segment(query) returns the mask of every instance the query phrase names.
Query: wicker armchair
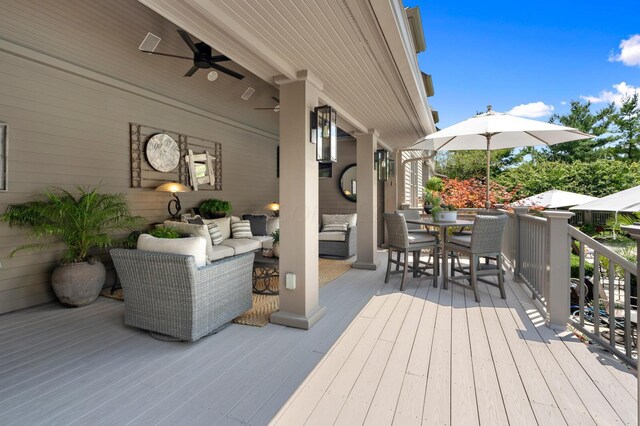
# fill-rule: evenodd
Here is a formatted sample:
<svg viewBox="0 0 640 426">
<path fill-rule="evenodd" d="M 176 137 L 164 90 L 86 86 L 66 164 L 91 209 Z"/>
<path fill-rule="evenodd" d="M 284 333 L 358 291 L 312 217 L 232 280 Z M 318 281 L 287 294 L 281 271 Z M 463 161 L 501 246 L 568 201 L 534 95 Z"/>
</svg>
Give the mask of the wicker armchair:
<svg viewBox="0 0 640 426">
<path fill-rule="evenodd" d="M 356 254 L 357 242 L 357 226 L 352 226 L 347 229 L 344 241 L 327 241 L 319 240 L 319 255 L 323 257 L 331 257 L 348 258 L 353 256 Z"/>
<path fill-rule="evenodd" d="M 448 288 L 449 283 L 464 286 L 473 290 L 476 302 L 480 302 L 478 290 L 478 281 L 480 276 L 494 275 L 498 277 L 498 286 L 502 298 L 506 299 L 504 284 L 504 273 L 502 265 L 501 245 L 502 237 L 508 218 L 505 214 L 497 215 L 476 215 L 471 235 L 459 235 L 450 237 L 444 247 L 447 252 L 452 251 L 469 257 L 469 270 L 467 275 L 463 269 L 455 269 L 455 272 L 463 272 L 463 275 L 447 277 L 445 270 L 444 277 L 444 289 Z M 480 257 L 490 257 L 496 260 L 496 265 L 480 265 Z M 497 286 L 492 281 L 481 280 L 487 284 Z M 470 286 L 463 284 L 468 281 Z M 454 272 L 452 263 L 452 273 Z"/>
<path fill-rule="evenodd" d="M 192 256 L 151 252 L 138 250 L 113 249 L 110 253 L 121 281 L 125 299 L 125 324 L 186 341 L 195 341 L 211 333 L 252 307 L 252 273 L 254 254 L 248 253 L 219 260 L 198 269 Z"/>
</svg>

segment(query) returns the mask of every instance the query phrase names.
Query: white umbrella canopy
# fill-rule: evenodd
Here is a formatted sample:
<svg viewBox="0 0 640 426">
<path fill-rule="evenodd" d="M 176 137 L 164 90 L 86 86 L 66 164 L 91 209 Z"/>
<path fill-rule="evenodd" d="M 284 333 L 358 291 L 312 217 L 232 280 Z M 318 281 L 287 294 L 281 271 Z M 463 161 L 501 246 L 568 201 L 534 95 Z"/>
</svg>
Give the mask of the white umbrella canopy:
<svg viewBox="0 0 640 426">
<path fill-rule="evenodd" d="M 490 150 L 532 146 L 551 145 L 565 142 L 591 138 L 594 136 L 572 128 L 514 116 L 504 113 L 494 112 L 488 105 L 488 111 L 448 127 L 430 135 L 410 147 L 410 149 L 429 150 L 487 150 L 487 174 L 486 207 L 490 208 L 489 195 L 490 173 Z"/>
<path fill-rule="evenodd" d="M 629 212 L 640 212 L 640 186 L 636 186 L 587 203 L 570 208 L 570 210 L 591 211 Z"/>
<path fill-rule="evenodd" d="M 596 200 L 599 198 L 576 193 L 554 189 L 522 199 L 511 204 L 515 206 L 538 206 L 551 209 L 569 207 L 574 206 Z"/>
</svg>

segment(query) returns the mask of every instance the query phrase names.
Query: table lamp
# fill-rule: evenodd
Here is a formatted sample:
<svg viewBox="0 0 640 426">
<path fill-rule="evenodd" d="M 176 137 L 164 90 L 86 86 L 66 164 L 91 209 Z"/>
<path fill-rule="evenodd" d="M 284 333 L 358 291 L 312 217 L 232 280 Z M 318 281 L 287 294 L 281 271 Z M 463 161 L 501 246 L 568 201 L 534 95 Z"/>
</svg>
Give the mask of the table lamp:
<svg viewBox="0 0 640 426">
<path fill-rule="evenodd" d="M 272 211 L 274 216 L 274 217 L 278 217 L 279 215 L 280 206 L 279 203 L 274 201 L 266 206 L 266 209 Z"/>
<path fill-rule="evenodd" d="M 176 182 L 168 182 L 159 186 L 154 190 L 164 192 L 171 192 L 174 198 L 169 201 L 168 206 L 168 211 L 172 218 L 172 219 L 176 219 L 181 209 L 181 205 L 177 193 L 184 192 L 189 192 L 190 188 L 180 183 Z"/>
</svg>

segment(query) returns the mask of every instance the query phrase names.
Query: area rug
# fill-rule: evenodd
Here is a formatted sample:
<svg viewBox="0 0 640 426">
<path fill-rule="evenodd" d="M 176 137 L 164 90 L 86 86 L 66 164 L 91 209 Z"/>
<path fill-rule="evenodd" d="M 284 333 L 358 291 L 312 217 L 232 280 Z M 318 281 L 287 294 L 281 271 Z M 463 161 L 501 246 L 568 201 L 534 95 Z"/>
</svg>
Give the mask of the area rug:
<svg viewBox="0 0 640 426">
<path fill-rule="evenodd" d="M 279 296 L 253 294 L 253 307 L 242 315 L 234 319 L 233 322 L 244 325 L 262 327 L 269 323 L 269 319 L 271 314 L 279 309 Z M 351 269 L 352 260 L 340 260 L 319 258 L 319 288 L 336 279 Z M 124 297 L 122 289 L 117 289 L 112 294 L 111 289 L 103 289 L 101 295 L 105 297 L 117 300 L 124 301 Z M 279 282 L 277 278 L 269 280 L 269 289 L 277 289 Z"/>
</svg>

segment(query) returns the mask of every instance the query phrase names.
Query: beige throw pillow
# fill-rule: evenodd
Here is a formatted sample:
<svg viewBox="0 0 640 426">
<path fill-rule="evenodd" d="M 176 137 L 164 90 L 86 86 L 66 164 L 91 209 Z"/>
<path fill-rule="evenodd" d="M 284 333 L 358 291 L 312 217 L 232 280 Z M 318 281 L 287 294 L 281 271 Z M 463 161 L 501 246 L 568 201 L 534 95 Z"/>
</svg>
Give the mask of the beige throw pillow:
<svg viewBox="0 0 640 426">
<path fill-rule="evenodd" d="M 140 250 L 154 252 L 187 255 L 194 256 L 197 268 L 205 265 L 207 261 L 206 250 L 206 239 L 199 237 L 178 238 L 174 239 L 162 238 L 157 238 L 147 234 L 141 234 L 137 241 L 137 249 Z"/>
<path fill-rule="evenodd" d="M 190 235 L 191 234 L 198 237 L 204 238 L 206 241 L 206 254 L 208 259 L 213 259 L 214 256 L 213 251 L 213 245 L 209 231 L 207 225 L 199 225 L 173 221 L 168 221 L 163 222 L 163 226 L 172 228 L 182 234 Z"/>
</svg>

